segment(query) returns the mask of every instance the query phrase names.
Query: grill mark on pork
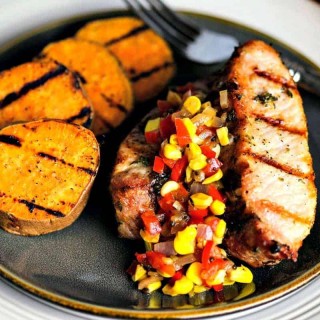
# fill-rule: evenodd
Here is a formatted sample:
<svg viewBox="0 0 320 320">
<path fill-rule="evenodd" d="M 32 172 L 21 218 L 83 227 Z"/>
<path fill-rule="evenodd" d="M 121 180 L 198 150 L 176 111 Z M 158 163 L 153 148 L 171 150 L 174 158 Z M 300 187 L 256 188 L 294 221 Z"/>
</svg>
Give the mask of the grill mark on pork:
<svg viewBox="0 0 320 320">
<path fill-rule="evenodd" d="M 259 76 L 267 79 L 272 82 L 280 84 L 284 87 L 289 88 L 296 90 L 296 86 L 294 84 L 290 83 L 289 83 L 287 79 L 278 75 L 276 75 L 264 70 L 259 70 L 258 68 L 254 68 L 253 70 L 255 74 Z"/>
<path fill-rule="evenodd" d="M 40 152 L 38 152 L 37 155 L 41 157 L 55 162 L 59 162 L 65 165 L 77 169 L 75 170 L 80 170 L 92 176 L 95 176 L 96 174 L 97 173 L 89 168 L 87 168 L 76 166 L 75 165 L 71 163 L 67 163 L 64 159 L 60 159 L 56 157 L 46 153 Z"/>
<path fill-rule="evenodd" d="M 137 27 L 131 30 L 127 33 L 117 38 L 113 39 L 109 41 L 104 44 L 105 46 L 109 46 L 121 41 L 137 35 L 147 30 L 151 30 L 150 29 L 147 25 L 143 24 L 143 25 Z"/>
<path fill-rule="evenodd" d="M 18 100 L 32 90 L 37 89 L 37 88 L 42 86 L 48 81 L 64 73 L 67 69 L 62 65 L 57 65 L 59 66 L 55 69 L 45 74 L 41 77 L 40 78 L 25 84 L 18 92 L 12 92 L 6 95 L 0 102 L 0 109 L 4 108 L 10 104 Z"/>
<path fill-rule="evenodd" d="M 7 135 L 1 134 L 0 137 L 0 142 L 12 145 L 17 147 L 21 147 L 22 146 L 21 141 L 21 139 L 15 136 L 11 135 Z"/>
<path fill-rule="evenodd" d="M 274 159 L 271 159 L 271 158 L 264 155 L 254 153 L 249 150 L 244 152 L 243 151 L 243 155 L 247 155 L 252 157 L 257 160 L 263 162 L 267 164 L 283 171 L 289 174 L 290 174 L 303 178 L 310 178 L 310 176 L 309 174 L 305 174 L 299 170 L 293 168 L 287 165 L 284 165 L 280 163 Z"/>
<path fill-rule="evenodd" d="M 294 134 L 298 134 L 302 136 L 306 136 L 306 131 L 304 130 L 300 130 L 297 128 L 293 128 L 289 127 L 284 124 L 283 120 L 275 118 L 267 117 L 260 114 L 253 114 L 256 120 L 266 121 L 265 122 L 282 130 L 290 132 Z"/>
</svg>

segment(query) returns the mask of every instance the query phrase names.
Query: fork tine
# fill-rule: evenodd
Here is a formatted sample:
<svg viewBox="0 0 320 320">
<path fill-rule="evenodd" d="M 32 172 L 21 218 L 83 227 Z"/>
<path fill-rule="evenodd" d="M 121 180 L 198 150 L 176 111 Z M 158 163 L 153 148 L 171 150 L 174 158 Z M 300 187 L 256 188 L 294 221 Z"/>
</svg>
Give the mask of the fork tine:
<svg viewBox="0 0 320 320">
<path fill-rule="evenodd" d="M 149 0 L 150 3 L 152 1 L 154 9 L 156 6 L 160 15 L 161 14 L 164 18 L 165 18 L 176 26 L 176 28 L 183 31 L 185 35 L 189 35 L 196 36 L 200 33 L 198 28 L 194 25 L 188 21 L 189 22 L 187 22 L 171 9 L 161 0 Z"/>
<path fill-rule="evenodd" d="M 134 12 L 143 20 L 148 24 L 155 30 L 162 35 L 174 46 L 179 50 L 183 50 L 187 45 L 190 40 L 171 26 L 159 16 L 155 13 L 148 9 L 142 4 L 140 0 L 124 0 Z"/>
</svg>

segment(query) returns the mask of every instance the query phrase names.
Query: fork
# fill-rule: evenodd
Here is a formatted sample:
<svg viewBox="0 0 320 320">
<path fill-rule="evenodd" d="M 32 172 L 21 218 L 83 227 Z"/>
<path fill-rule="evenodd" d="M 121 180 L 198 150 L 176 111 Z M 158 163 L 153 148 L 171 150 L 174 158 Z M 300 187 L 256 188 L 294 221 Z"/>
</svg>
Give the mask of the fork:
<svg viewBox="0 0 320 320">
<path fill-rule="evenodd" d="M 189 60 L 200 64 L 207 65 L 219 63 L 229 58 L 235 47 L 239 45 L 238 41 L 233 36 L 198 27 L 186 18 L 179 15 L 173 11 L 161 0 L 124 0 L 134 13 L 138 16 L 153 29 L 167 40 L 176 51 Z M 320 73 L 310 67 L 304 66 L 296 62 L 293 62 L 286 57 L 283 57 L 283 61 L 287 66 L 294 81 L 300 84 L 299 86 L 308 91 L 316 94 L 320 96 Z"/>
</svg>

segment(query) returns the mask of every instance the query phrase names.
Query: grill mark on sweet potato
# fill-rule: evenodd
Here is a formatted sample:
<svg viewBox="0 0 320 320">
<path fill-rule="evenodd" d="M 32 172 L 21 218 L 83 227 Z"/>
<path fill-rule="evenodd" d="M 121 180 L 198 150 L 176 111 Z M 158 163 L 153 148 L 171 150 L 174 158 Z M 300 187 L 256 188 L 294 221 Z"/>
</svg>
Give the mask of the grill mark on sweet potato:
<svg viewBox="0 0 320 320">
<path fill-rule="evenodd" d="M 164 64 L 157 66 L 154 67 L 149 70 L 147 70 L 131 77 L 130 79 L 132 82 L 136 82 L 144 78 L 146 78 L 152 75 L 152 74 L 157 72 L 163 69 L 168 68 L 174 66 L 174 63 L 172 62 L 165 62 Z"/>
<path fill-rule="evenodd" d="M 11 135 L 5 135 L 1 134 L 0 137 L 0 142 L 1 142 L 12 145 L 19 147 L 21 147 L 22 144 L 21 143 L 20 139 L 18 137 Z"/>
<path fill-rule="evenodd" d="M 87 81 L 83 75 L 79 72 L 77 71 L 73 71 L 73 72 L 80 80 L 82 84 L 86 84 L 87 82 Z"/>
<path fill-rule="evenodd" d="M 255 159 L 259 161 L 267 164 L 271 166 L 281 170 L 289 174 L 299 177 L 304 178 L 308 178 L 312 179 L 311 175 L 305 174 L 299 170 L 283 164 L 281 164 L 275 160 L 270 158 L 270 157 L 252 152 L 250 151 L 252 150 L 248 150 L 244 152 L 244 155 L 246 155 L 250 156 Z"/>
<path fill-rule="evenodd" d="M 150 29 L 147 25 L 143 24 L 143 25 L 137 27 L 131 30 L 127 33 L 117 38 L 113 39 L 109 41 L 104 44 L 105 46 L 109 46 L 121 41 L 128 38 L 138 35 L 138 34 Z"/>
<path fill-rule="evenodd" d="M 257 114 L 253 114 L 253 115 L 255 118 L 255 120 L 260 121 L 258 120 L 264 121 L 269 124 L 280 129 L 280 130 L 287 131 L 291 133 L 296 134 L 303 136 L 306 136 L 306 131 L 304 130 L 300 130 L 296 128 L 292 128 L 285 125 L 283 121 L 283 120 L 264 116 L 264 115 Z"/>
<path fill-rule="evenodd" d="M 64 73 L 67 69 L 62 65 L 58 65 L 56 69 L 49 72 L 45 74 L 41 77 L 40 78 L 33 81 L 27 83 L 17 92 L 12 92 L 6 95 L 0 102 L 0 109 L 4 108 L 10 104 L 18 100 L 29 92 L 43 85 L 48 81 Z"/>
<path fill-rule="evenodd" d="M 267 79 L 272 82 L 280 84 L 284 87 L 294 89 L 296 89 L 296 86 L 293 84 L 288 83 L 288 80 L 283 77 L 281 77 L 277 75 L 275 75 L 267 71 L 261 70 L 257 69 L 259 68 L 254 68 L 254 73 L 259 76 Z"/>
<path fill-rule="evenodd" d="M 91 113 L 91 108 L 88 106 L 84 107 L 83 107 L 78 114 L 67 119 L 66 118 L 66 122 L 70 123 L 77 119 L 80 119 L 90 115 Z M 91 121 L 90 116 L 87 121 L 82 125 L 85 126 L 85 127 L 89 125 Z"/>
<path fill-rule="evenodd" d="M 31 213 L 36 209 L 43 211 L 44 211 L 49 214 L 59 218 L 61 217 L 65 217 L 65 216 L 62 212 L 41 206 L 29 201 L 23 199 L 19 199 L 18 202 L 26 205 L 30 213 Z"/>
<path fill-rule="evenodd" d="M 118 109 L 120 111 L 126 114 L 128 113 L 128 111 L 125 107 L 125 106 L 122 105 L 114 101 L 114 100 L 102 93 L 101 95 L 105 101 L 109 104 L 109 107 Z"/>
<path fill-rule="evenodd" d="M 89 168 L 87 168 L 76 166 L 75 165 L 71 163 L 67 163 L 64 159 L 60 159 L 56 157 L 46 153 L 40 152 L 38 152 L 37 155 L 41 157 L 55 162 L 59 162 L 63 164 L 76 169 L 76 170 L 80 170 L 83 171 L 92 176 L 95 176 L 96 174 L 97 173 Z"/>
</svg>

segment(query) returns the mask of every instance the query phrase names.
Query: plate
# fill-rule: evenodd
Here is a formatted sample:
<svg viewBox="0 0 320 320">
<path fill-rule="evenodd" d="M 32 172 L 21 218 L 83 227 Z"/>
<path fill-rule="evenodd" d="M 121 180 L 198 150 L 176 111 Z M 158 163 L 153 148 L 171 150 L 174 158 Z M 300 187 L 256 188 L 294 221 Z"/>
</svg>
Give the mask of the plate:
<svg viewBox="0 0 320 320">
<path fill-rule="evenodd" d="M 254 276 L 257 289 L 254 294 L 243 300 L 224 303 L 211 303 L 205 306 L 189 307 L 189 301 L 184 297 L 174 299 L 157 294 L 149 296 L 138 292 L 124 271 L 132 259 L 134 252 L 140 249 L 142 244 L 118 238 L 112 203 L 108 190 L 109 177 L 119 143 L 146 111 L 146 105 L 140 105 L 128 120 L 120 127 L 108 136 L 102 145 L 102 164 L 87 207 L 78 220 L 70 227 L 61 231 L 40 237 L 25 237 L 15 236 L 0 230 L 0 271 L 3 277 L 30 293 L 47 301 L 73 309 L 102 314 L 111 317 L 160 318 L 197 318 L 215 315 L 223 315 L 262 305 L 278 299 L 284 299 L 317 276 L 320 270 L 320 247 L 319 213 L 311 234 L 305 241 L 297 263 L 284 262 L 277 266 L 254 270 Z M 4 46 L 0 56 L 0 70 L 4 69 L 31 59 L 49 42 L 70 36 L 87 21 L 99 18 L 124 14 L 124 12 L 102 12 L 86 16 L 79 16 L 53 24 L 46 25 L 31 34 L 17 38 Z M 197 14 L 187 14 L 198 23 L 216 31 L 232 34 L 241 42 L 254 38 L 272 42 L 281 53 L 302 64 L 313 66 L 308 61 L 278 42 L 254 31 L 220 19 Z M 319 159 L 320 147 L 320 99 L 302 90 L 302 95 L 309 124 L 311 153 L 314 159 Z M 196 78 L 211 70 L 190 63 L 177 57 L 178 65 L 178 75 L 172 83 L 183 83 Z M 319 164 L 315 161 L 314 168 L 317 175 L 320 171 Z"/>
</svg>

